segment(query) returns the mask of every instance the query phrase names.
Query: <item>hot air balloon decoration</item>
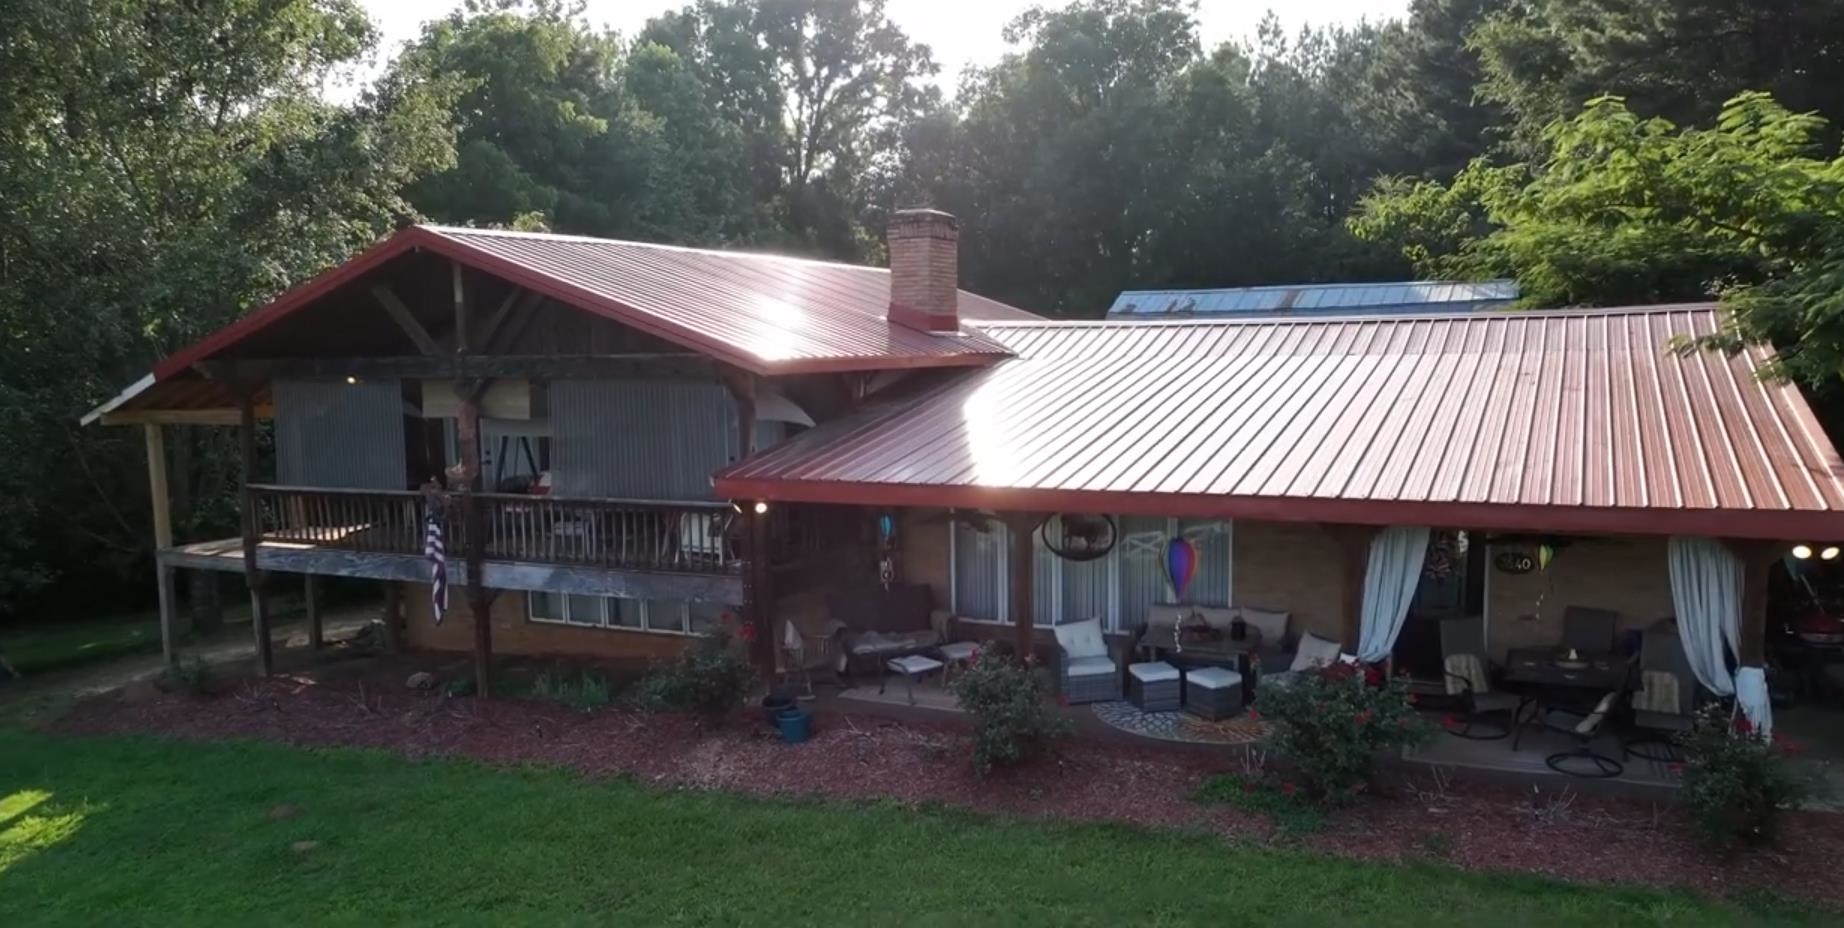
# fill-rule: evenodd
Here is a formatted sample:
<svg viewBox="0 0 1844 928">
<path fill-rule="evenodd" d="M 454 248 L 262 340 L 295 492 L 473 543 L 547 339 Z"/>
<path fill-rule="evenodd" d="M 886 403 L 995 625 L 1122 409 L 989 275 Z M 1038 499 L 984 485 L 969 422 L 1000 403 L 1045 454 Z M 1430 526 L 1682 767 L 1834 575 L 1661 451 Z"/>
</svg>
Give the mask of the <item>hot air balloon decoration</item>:
<svg viewBox="0 0 1844 928">
<path fill-rule="evenodd" d="M 1167 544 L 1165 554 L 1165 567 L 1168 580 L 1171 586 L 1174 602 L 1182 602 L 1198 567 L 1198 558 L 1196 548 L 1190 540 L 1181 536 L 1172 538 Z"/>
</svg>

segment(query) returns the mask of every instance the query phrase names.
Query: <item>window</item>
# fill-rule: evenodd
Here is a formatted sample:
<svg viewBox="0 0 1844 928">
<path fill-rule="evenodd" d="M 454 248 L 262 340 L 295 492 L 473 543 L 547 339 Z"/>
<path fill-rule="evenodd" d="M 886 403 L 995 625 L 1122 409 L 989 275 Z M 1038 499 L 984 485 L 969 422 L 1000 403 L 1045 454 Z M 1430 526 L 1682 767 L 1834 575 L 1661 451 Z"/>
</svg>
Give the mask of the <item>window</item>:
<svg viewBox="0 0 1844 928">
<path fill-rule="evenodd" d="M 1043 627 L 1100 616 L 1110 633 L 1133 630 L 1153 604 L 1173 601 L 1164 569 L 1164 548 L 1171 538 L 1180 534 L 1197 546 L 1199 565 L 1183 601 L 1203 606 L 1232 605 L 1233 525 L 1227 521 L 1128 516 L 1116 518 L 1117 538 L 1115 546 L 1105 558 L 1084 562 L 1068 561 L 1047 551 L 1039 540 L 1033 542 L 1033 625 Z M 973 621 L 1009 623 L 1009 532 L 997 522 L 984 526 L 956 519 L 950 534 L 951 595 L 956 616 Z"/>
<path fill-rule="evenodd" d="M 734 607 L 723 603 L 676 600 L 648 600 L 535 591 L 528 593 L 528 618 L 533 622 L 622 629 L 673 634 L 705 635 L 716 625 L 723 614 Z"/>
</svg>

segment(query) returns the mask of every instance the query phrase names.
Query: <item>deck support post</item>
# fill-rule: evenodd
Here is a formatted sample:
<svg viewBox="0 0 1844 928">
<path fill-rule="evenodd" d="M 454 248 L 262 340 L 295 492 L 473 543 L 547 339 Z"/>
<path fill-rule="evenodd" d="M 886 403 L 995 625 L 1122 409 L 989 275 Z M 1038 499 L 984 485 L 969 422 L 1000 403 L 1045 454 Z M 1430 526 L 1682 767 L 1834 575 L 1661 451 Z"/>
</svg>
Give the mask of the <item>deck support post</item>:
<svg viewBox="0 0 1844 928">
<path fill-rule="evenodd" d="M 403 620 L 402 585 L 399 581 L 385 581 L 385 602 L 382 623 L 382 647 L 386 653 L 396 653 L 401 649 Z"/>
<path fill-rule="evenodd" d="M 309 574 L 304 576 L 303 590 L 308 632 L 308 643 L 310 648 L 317 651 L 324 648 L 324 631 L 318 599 L 319 586 L 316 576 Z"/>
<path fill-rule="evenodd" d="M 1369 547 L 1380 529 L 1376 526 L 1344 524 L 1331 524 L 1326 527 L 1337 541 L 1340 549 L 1341 581 L 1340 635 L 1341 647 L 1346 653 L 1356 654 L 1361 633 L 1363 595 L 1368 563 Z"/>
<path fill-rule="evenodd" d="M 1011 513 L 1004 517 L 1010 540 L 1010 548 L 1008 556 L 1010 596 L 1009 607 L 1014 629 L 1014 646 L 1017 657 L 1022 661 L 1028 658 L 1032 651 L 1032 641 L 1034 606 L 1034 551 L 1033 538 L 1037 528 L 1044 521 L 1041 515 L 1027 513 Z"/>
<path fill-rule="evenodd" d="M 239 383 L 237 390 L 240 419 L 239 433 L 241 454 L 242 540 L 245 578 L 250 590 L 252 609 L 252 624 L 260 675 L 267 676 L 273 673 L 273 655 L 269 629 L 269 611 L 264 579 L 257 563 L 260 526 L 255 500 L 250 487 L 256 480 L 256 424 L 253 388 Z"/>
<path fill-rule="evenodd" d="M 156 422 L 143 425 L 149 478 L 161 641 L 163 658 L 169 666 L 176 662 L 176 647 L 174 571 L 163 562 L 162 553 L 173 546 L 167 463 L 163 426 Z"/>
</svg>

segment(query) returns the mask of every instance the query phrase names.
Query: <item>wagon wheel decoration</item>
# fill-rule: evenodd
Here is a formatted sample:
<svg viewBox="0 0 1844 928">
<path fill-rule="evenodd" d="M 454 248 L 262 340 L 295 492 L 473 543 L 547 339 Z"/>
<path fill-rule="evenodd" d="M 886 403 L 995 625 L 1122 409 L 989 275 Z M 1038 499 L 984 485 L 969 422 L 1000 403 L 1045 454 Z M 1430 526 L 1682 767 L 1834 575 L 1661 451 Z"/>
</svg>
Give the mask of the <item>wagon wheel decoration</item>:
<svg viewBox="0 0 1844 928">
<path fill-rule="evenodd" d="M 1118 526 L 1111 517 L 1068 514 L 1058 514 L 1047 519 L 1039 526 L 1038 533 L 1045 548 L 1057 556 L 1066 560 L 1080 562 L 1101 559 L 1112 551 L 1119 537 Z"/>
</svg>

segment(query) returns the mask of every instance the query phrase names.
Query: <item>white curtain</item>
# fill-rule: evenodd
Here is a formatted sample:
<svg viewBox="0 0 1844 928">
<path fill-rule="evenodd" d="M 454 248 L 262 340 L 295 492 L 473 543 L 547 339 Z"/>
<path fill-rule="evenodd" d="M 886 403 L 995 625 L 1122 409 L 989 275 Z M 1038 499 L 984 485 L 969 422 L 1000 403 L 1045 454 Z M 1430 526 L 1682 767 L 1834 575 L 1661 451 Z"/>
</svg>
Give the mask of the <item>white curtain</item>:
<svg viewBox="0 0 1844 928">
<path fill-rule="evenodd" d="M 1772 722 L 1761 668 L 1744 668 L 1732 677 L 1729 668 L 1730 658 L 1738 655 L 1744 576 L 1744 565 L 1725 545 L 1713 538 L 1674 536 L 1669 540 L 1668 555 L 1672 590 L 1680 637 L 1691 669 L 1701 684 L 1720 697 L 1736 697 L 1738 707 L 1755 726 L 1770 733 Z"/>
<path fill-rule="evenodd" d="M 1357 654 L 1359 660 L 1372 663 L 1385 660 L 1390 656 L 1418 587 L 1431 532 L 1425 526 L 1393 526 L 1380 531 L 1370 544 L 1363 591 L 1360 631 Z"/>
</svg>

